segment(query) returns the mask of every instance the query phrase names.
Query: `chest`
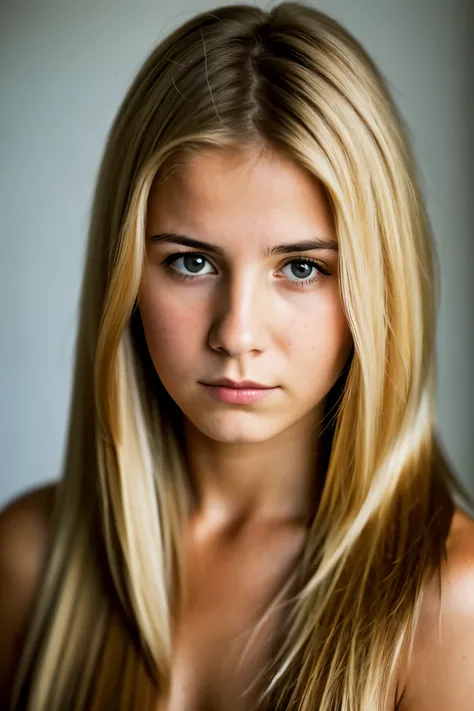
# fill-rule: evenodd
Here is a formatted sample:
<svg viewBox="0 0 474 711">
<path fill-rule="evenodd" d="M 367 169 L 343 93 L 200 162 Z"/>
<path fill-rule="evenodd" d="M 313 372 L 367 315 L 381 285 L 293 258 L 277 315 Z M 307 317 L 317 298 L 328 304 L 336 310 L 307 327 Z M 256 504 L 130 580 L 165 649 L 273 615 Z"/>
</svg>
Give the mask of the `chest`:
<svg viewBox="0 0 474 711">
<path fill-rule="evenodd" d="M 262 613 L 277 591 L 284 583 L 297 549 L 295 541 L 277 546 L 274 541 L 255 540 L 252 545 L 220 546 L 192 545 L 189 550 L 185 602 L 174 632 L 171 689 L 166 699 L 162 699 L 158 711 L 252 711 L 262 687 L 259 675 L 268 661 L 278 639 L 277 632 L 281 623 L 281 612 L 276 612 L 255 630 Z"/>
</svg>

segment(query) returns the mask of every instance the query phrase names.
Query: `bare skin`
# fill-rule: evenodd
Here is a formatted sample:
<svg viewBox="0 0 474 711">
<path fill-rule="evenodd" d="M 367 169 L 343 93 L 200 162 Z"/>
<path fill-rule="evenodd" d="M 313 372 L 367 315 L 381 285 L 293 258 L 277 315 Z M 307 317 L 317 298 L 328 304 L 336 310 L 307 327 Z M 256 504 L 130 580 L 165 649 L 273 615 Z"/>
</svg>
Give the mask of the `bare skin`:
<svg viewBox="0 0 474 711">
<path fill-rule="evenodd" d="M 0 704 L 0 708 L 7 708 L 14 675 L 23 644 L 25 632 L 29 621 L 49 550 L 50 540 L 50 524 L 56 486 L 50 485 L 28 492 L 9 504 L 0 514 Z"/>
<path fill-rule="evenodd" d="M 159 708 L 168 711 L 189 710 L 189 711 L 230 709 L 234 711 L 244 711 L 255 707 L 257 673 L 266 660 L 278 618 L 274 618 L 252 642 L 251 651 L 241 659 L 245 643 L 248 639 L 262 606 L 284 581 L 286 569 L 302 543 L 303 536 L 296 526 L 277 524 L 253 524 L 238 532 L 204 532 L 198 530 L 202 524 L 196 523 L 190 526 L 188 553 L 190 567 L 187 587 L 188 601 L 178 622 L 176 630 L 171 692 L 168 698 L 161 699 Z"/>
<path fill-rule="evenodd" d="M 434 580 L 427 590 L 416 631 L 412 659 L 407 663 L 400 676 L 400 687 L 405 689 L 400 711 L 467 711 L 473 707 L 474 695 L 474 521 L 458 508 L 453 518 L 447 542 L 447 561 L 441 568 L 441 597 L 438 588 L 438 582 Z"/>
<path fill-rule="evenodd" d="M 260 611 L 285 579 L 305 539 L 305 523 L 314 502 L 314 487 L 318 472 L 317 440 L 324 401 L 350 354 L 351 337 L 339 295 L 337 250 L 330 247 L 337 240 L 329 206 L 318 183 L 294 164 L 275 154 L 236 156 L 210 150 L 151 189 L 147 223 L 147 261 L 139 294 L 139 305 L 150 354 L 162 382 L 184 414 L 187 449 L 195 496 L 188 526 L 186 600 L 175 626 L 172 682 L 169 696 L 160 700 L 160 711 L 250 711 L 256 696 L 244 693 L 264 662 L 280 621 L 273 619 L 240 667 L 237 660 Z M 405 689 L 401 710 L 469 711 L 474 669 L 474 522 L 457 510 L 448 541 L 448 562 L 443 568 L 443 633 L 441 645 L 433 619 L 440 607 L 433 588 L 422 607 L 413 658 L 401 668 L 394 682 L 388 711 L 395 709 L 396 690 Z M 14 503 L 0 518 L 0 628 L 0 678 L 6 697 L 47 550 L 51 493 L 36 492 Z M 264 398 L 237 404 L 232 393 L 209 388 L 209 383 L 224 377 L 235 381 L 252 380 L 274 389 Z M 307 245 L 318 236 L 327 245 Z M 189 239 L 209 244 L 190 248 Z M 294 244 L 285 254 L 276 246 Z M 188 239 L 160 237 L 176 233 Z M 329 272 L 322 277 L 315 264 Z"/>
</svg>

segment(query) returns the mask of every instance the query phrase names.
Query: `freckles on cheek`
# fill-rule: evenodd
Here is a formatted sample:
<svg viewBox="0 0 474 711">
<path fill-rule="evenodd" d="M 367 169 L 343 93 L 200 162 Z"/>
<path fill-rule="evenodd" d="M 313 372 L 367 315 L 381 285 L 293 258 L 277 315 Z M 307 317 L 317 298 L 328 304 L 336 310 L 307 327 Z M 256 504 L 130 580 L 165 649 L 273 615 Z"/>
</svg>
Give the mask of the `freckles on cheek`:
<svg viewBox="0 0 474 711">
<path fill-rule="evenodd" d="M 189 305 L 171 303 L 156 299 L 143 299 L 140 305 L 140 310 L 148 344 L 152 355 L 167 359 L 170 356 L 175 358 L 182 354 L 184 347 L 192 341 L 193 335 L 199 331 L 196 311 Z"/>
<path fill-rule="evenodd" d="M 345 323 L 338 313 L 333 313 L 330 317 L 326 318 L 315 319 L 311 321 L 306 321 L 297 328 L 294 328 L 291 337 L 287 339 L 288 349 L 296 350 L 306 352 L 312 359 L 315 355 L 320 359 L 324 360 L 328 359 L 331 360 L 336 357 L 348 338 L 347 334 L 348 330 Z"/>
<path fill-rule="evenodd" d="M 156 317 L 152 317 L 149 322 L 149 331 L 154 347 L 168 350 L 174 346 L 178 347 L 179 343 L 185 338 L 187 333 L 189 339 L 190 320 L 181 315 L 177 316 L 168 313 L 164 316 Z"/>
</svg>

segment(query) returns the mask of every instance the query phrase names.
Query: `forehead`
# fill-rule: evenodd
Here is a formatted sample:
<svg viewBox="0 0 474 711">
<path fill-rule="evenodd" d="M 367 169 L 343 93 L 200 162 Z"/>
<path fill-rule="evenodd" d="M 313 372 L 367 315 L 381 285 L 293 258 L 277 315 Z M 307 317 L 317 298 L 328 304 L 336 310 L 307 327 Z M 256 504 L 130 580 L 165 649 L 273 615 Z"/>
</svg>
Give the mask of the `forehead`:
<svg viewBox="0 0 474 711">
<path fill-rule="evenodd" d="M 178 162 L 155 179 L 149 196 L 147 222 L 147 231 L 178 231 L 193 237 L 211 240 L 218 243 L 228 239 L 238 244 L 245 239 L 256 240 L 259 245 L 269 245 L 279 240 L 287 242 L 297 237 L 307 237 L 316 232 L 334 238 L 334 224 L 330 206 L 324 189 L 317 179 L 291 159 L 274 151 L 258 151 L 254 148 L 239 152 L 215 148 L 202 150 L 186 161 Z"/>
</svg>

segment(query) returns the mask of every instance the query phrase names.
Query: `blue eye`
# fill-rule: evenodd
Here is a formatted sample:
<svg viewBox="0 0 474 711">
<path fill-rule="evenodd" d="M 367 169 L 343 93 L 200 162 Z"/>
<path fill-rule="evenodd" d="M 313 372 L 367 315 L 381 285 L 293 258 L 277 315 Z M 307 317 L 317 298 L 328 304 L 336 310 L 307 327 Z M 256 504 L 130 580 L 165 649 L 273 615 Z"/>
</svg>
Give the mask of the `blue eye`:
<svg viewBox="0 0 474 711">
<path fill-rule="evenodd" d="M 184 279 L 192 279 L 203 275 L 216 274 L 216 270 L 212 264 L 206 256 L 197 252 L 187 252 L 185 253 L 175 253 L 168 256 L 163 263 L 167 268 L 172 270 L 174 277 Z M 303 287 L 320 280 L 330 273 L 323 264 L 311 258 L 293 257 L 280 269 L 279 273 L 284 275 L 287 280 L 292 284 L 299 287 Z"/>
<path fill-rule="evenodd" d="M 214 273 L 213 267 L 204 255 L 197 253 L 171 254 L 165 261 L 165 263 L 182 276 L 188 276 Z M 207 264 L 208 269 L 205 268 Z"/>
<path fill-rule="evenodd" d="M 290 281 L 298 285 L 304 285 L 330 274 L 323 265 L 314 260 L 307 258 L 294 258 L 287 262 L 281 270 Z"/>
</svg>

